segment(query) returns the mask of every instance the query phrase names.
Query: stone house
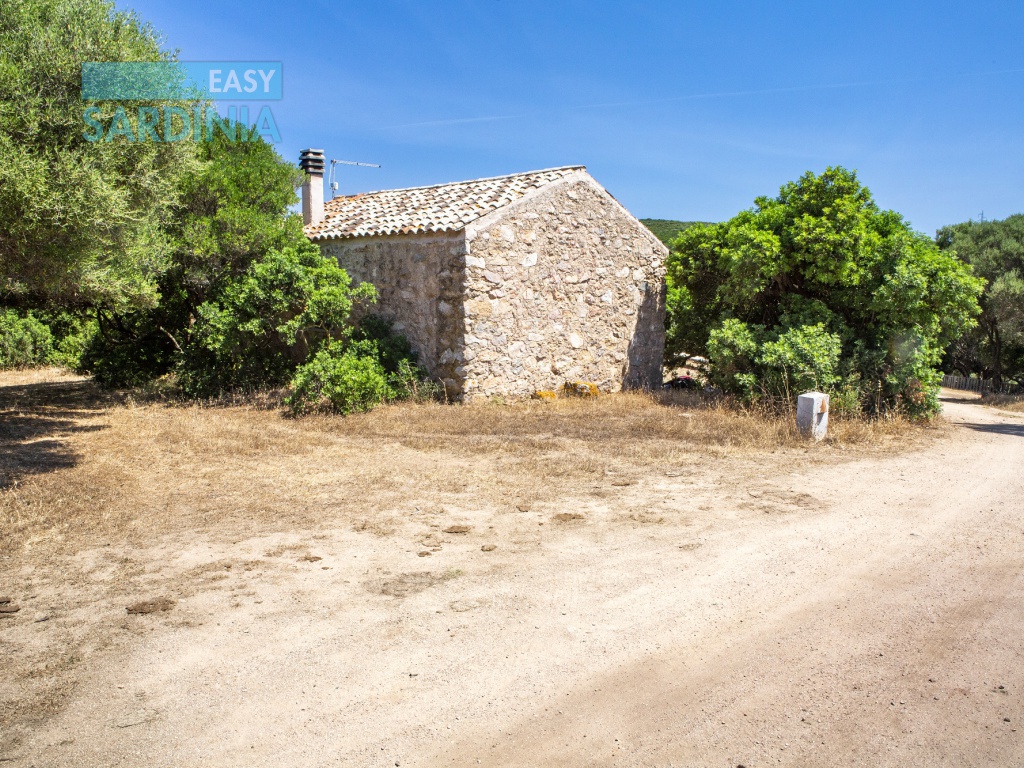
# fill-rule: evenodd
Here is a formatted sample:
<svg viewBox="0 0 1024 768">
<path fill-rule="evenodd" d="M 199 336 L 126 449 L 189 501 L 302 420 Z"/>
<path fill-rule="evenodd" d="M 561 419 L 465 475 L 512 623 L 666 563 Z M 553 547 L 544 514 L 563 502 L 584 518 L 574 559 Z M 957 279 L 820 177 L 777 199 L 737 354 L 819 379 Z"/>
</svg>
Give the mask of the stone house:
<svg viewBox="0 0 1024 768">
<path fill-rule="evenodd" d="M 574 380 L 592 381 L 603 391 L 660 386 L 664 340 L 664 279 L 667 248 L 579 165 L 441 185 L 340 196 L 324 203 L 322 195 L 323 154 L 317 150 L 306 150 L 301 163 L 308 176 L 302 192 L 306 235 L 349 272 L 354 281 L 374 283 L 380 296 L 374 311 L 392 319 L 419 355 L 421 365 L 457 399 L 499 395 L 524 396 Z"/>
</svg>

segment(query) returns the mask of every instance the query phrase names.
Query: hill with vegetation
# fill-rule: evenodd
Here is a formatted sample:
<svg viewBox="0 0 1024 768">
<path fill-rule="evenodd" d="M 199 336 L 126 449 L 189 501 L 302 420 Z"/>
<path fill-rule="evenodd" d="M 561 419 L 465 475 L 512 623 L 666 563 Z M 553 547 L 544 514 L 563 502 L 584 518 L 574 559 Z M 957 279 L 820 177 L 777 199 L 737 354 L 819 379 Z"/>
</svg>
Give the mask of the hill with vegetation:
<svg viewBox="0 0 1024 768">
<path fill-rule="evenodd" d="M 673 239 L 681 232 L 692 225 L 700 222 L 693 222 L 659 219 L 639 219 L 649 229 L 664 243 L 668 246 Z"/>
</svg>

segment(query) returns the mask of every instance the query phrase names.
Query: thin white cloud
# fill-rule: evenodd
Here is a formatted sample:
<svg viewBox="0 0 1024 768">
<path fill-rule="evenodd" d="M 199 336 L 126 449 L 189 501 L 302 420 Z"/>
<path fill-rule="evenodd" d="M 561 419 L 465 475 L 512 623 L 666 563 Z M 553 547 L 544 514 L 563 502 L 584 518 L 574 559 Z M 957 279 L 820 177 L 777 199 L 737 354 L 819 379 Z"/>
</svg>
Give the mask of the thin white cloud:
<svg viewBox="0 0 1024 768">
<path fill-rule="evenodd" d="M 692 100 L 768 95 L 911 84 L 965 78 L 1024 73 L 1023 68 L 957 74 L 944 78 L 928 77 L 795 86 L 760 89 L 710 92 L 680 95 L 655 99 L 589 103 L 562 107 L 559 111 L 574 111 L 594 109 L 646 106 Z M 441 119 L 386 126 L 382 130 L 397 130 L 416 127 L 444 127 L 457 125 L 525 118 L 537 115 L 541 112 L 524 112 L 520 114 Z"/>
</svg>

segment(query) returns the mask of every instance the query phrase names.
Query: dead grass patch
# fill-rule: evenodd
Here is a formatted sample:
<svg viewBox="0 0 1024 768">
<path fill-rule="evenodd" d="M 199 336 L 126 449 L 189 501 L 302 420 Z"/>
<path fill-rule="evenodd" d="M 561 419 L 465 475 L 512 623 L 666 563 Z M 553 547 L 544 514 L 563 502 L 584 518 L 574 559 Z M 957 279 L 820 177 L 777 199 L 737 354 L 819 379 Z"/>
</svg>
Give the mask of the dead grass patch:
<svg viewBox="0 0 1024 768">
<path fill-rule="evenodd" d="M 177 601 L 171 598 L 164 597 L 160 597 L 134 603 L 126 607 L 127 613 L 131 615 L 139 615 L 169 611 L 177 605 Z"/>
<path fill-rule="evenodd" d="M 462 508 L 486 505 L 509 513 L 576 494 L 618 495 L 645 473 L 690 467 L 725 458 L 755 458 L 766 466 L 794 452 L 826 455 L 835 450 L 900 450 L 923 439 L 936 429 L 896 420 L 833 419 L 826 444 L 811 447 L 798 435 L 791 419 L 775 418 L 679 393 L 667 397 L 628 393 L 597 398 L 452 405 L 429 403 L 394 405 L 350 417 L 323 416 L 295 419 L 257 404 L 204 406 L 105 394 L 83 378 L 47 369 L 0 375 L 0 549 L 71 550 L 121 537 L 141 543 L 167 532 L 231 530 L 232 539 L 274 530 L 314 530 L 328 519 L 385 537 L 402 524 L 402 510 L 422 506 Z"/>
<path fill-rule="evenodd" d="M 1013 395 L 989 394 L 981 399 L 982 404 L 1005 411 L 1024 413 L 1024 395 Z"/>
</svg>

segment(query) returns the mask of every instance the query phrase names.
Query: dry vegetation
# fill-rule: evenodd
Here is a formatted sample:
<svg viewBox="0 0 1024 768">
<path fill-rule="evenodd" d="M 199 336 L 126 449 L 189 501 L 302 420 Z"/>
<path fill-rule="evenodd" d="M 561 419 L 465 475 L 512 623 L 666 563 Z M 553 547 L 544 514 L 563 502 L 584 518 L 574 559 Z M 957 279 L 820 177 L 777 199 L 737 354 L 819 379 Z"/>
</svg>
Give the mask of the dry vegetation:
<svg viewBox="0 0 1024 768">
<path fill-rule="evenodd" d="M 125 621 L 125 607 L 162 612 L 167 601 L 221 588 L 230 574 L 279 572 L 285 563 L 317 565 L 324 552 L 313 543 L 354 532 L 368 549 L 428 563 L 450 556 L 453 538 L 481 536 L 476 551 L 520 552 L 539 543 L 539 530 L 554 538 L 583 530 L 597 521 L 613 527 L 688 526 L 725 494 L 732 508 L 752 514 L 784 514 L 814 505 L 804 494 L 763 485 L 792 471 L 794 457 L 804 464 L 902 450 L 932 438 L 941 428 L 890 421 L 835 420 L 827 443 L 811 447 L 797 435 L 791 418 L 768 417 L 680 392 L 664 397 L 627 393 L 589 399 L 456 405 L 422 404 L 389 406 L 356 416 L 291 418 L 277 398 L 202 405 L 176 402 L 156 393 L 108 393 L 82 378 L 54 370 L 0 373 L 0 580 L 1 592 L 32 600 L 15 623 L 19 632 L 0 639 L 0 656 L 8 660 L 9 675 L 0 677 L 0 758 L 4 753 L 3 728 L 52 716 L 68 701 L 85 662 L 144 631 Z M 407 570 L 375 573 L 375 593 L 398 597 L 459 576 L 461 570 Z M 168 565 L 199 542 L 226 551 L 262 537 L 274 542 L 255 553 Z M 32 603 L 54 612 L 62 620 L 36 625 L 28 614 Z"/>
<path fill-rule="evenodd" d="M 1013 395 L 991 394 L 982 398 L 982 403 L 1000 410 L 1020 413 L 1024 413 L 1024 395 Z"/>
<path fill-rule="evenodd" d="M 593 400 L 534 401 L 456 406 L 437 404 L 395 405 L 357 416 L 296 419 L 258 405 L 198 406 L 101 392 L 88 381 L 51 370 L 5 374 L 0 389 L 0 530 L 5 531 L 0 552 L 24 548 L 69 552 L 118 537 L 141 542 L 168 532 L 202 530 L 237 538 L 259 531 L 315 527 L 331 520 L 387 536 L 404 510 L 426 505 L 490 506 L 513 509 L 579 492 L 609 493 L 591 486 L 611 474 L 628 478 L 729 457 L 758 458 L 757 471 L 765 471 L 788 454 L 812 450 L 815 456 L 834 455 L 836 451 L 895 450 L 935 432 L 896 421 L 834 420 L 826 445 L 809 449 L 796 432 L 791 421 L 704 402 L 687 392 L 664 397 L 626 393 Z"/>
</svg>

